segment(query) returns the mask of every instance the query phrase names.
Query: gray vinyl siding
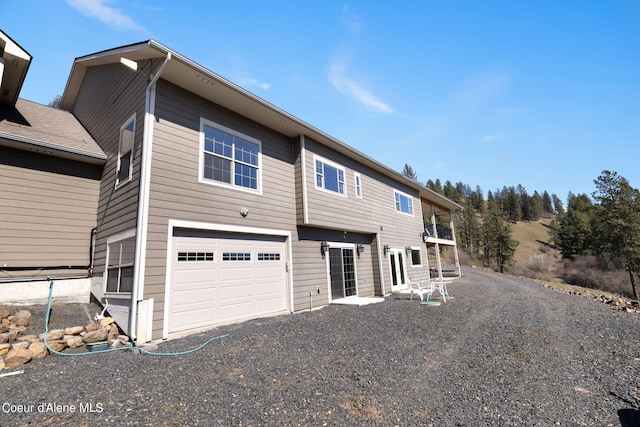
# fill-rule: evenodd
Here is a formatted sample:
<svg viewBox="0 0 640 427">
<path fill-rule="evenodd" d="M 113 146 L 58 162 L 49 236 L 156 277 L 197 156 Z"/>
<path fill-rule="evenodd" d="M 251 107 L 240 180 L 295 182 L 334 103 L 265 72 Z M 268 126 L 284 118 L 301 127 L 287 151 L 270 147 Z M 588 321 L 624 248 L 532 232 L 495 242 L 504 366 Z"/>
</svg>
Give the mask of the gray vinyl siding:
<svg viewBox="0 0 640 427">
<path fill-rule="evenodd" d="M 107 162 L 104 166 L 98 206 L 95 264 L 95 275 L 99 277 L 104 273 L 107 237 L 136 227 L 140 171 L 144 118 L 145 82 L 138 74 L 119 64 L 88 68 L 83 83 L 72 112 L 81 122 L 108 156 Z M 132 165 L 132 179 L 116 188 L 115 184 L 120 132 L 120 127 L 135 113 L 136 115 L 134 158 Z"/>
<path fill-rule="evenodd" d="M 289 138 L 183 90 L 165 81 L 159 80 L 156 101 L 156 118 L 154 122 L 153 156 L 151 172 L 148 237 L 147 243 L 145 279 L 145 298 L 154 298 L 154 338 L 161 335 L 164 312 L 168 229 L 169 219 L 289 231 L 295 239 L 296 233 L 293 154 L 292 142 Z M 262 141 L 262 195 L 199 182 L 200 121 L 201 117 Z M 239 213 L 241 208 L 249 208 L 249 215 L 243 219 Z"/>
<path fill-rule="evenodd" d="M 43 267 L 41 271 L 14 271 L 0 275 L 0 279 L 11 277 L 52 275 L 56 276 L 77 275 L 88 275 L 89 254 L 91 231 L 96 225 L 96 212 L 101 172 L 101 167 L 15 149 L 0 147 L 0 267 Z M 45 267 L 84 266 L 85 268 L 50 270 Z"/>
<path fill-rule="evenodd" d="M 421 249 L 424 268 L 407 268 L 412 280 L 425 280 L 429 277 L 426 267 L 426 249 L 422 240 L 423 216 L 421 203 L 418 191 L 411 188 L 402 183 L 369 168 L 306 137 L 305 145 L 306 151 L 305 163 L 306 173 L 307 203 L 309 226 L 334 229 L 340 227 L 346 231 L 379 234 L 381 246 L 388 245 L 392 248 L 403 249 L 408 246 Z M 346 197 L 317 189 L 315 183 L 315 173 L 314 154 L 339 165 L 345 168 Z M 412 197 L 413 201 L 413 216 L 397 212 L 395 208 L 394 189 Z M 386 294 L 390 292 L 391 283 L 388 258 L 383 256 L 382 268 Z M 354 172 L 361 175 L 362 198 L 356 198 Z M 411 261 L 407 256 L 406 261 Z"/>
<path fill-rule="evenodd" d="M 325 305 L 329 303 L 330 284 L 328 273 L 327 254 L 323 255 L 321 251 L 321 242 L 324 241 L 349 244 L 363 244 L 364 250 L 359 256 L 355 255 L 358 296 L 363 297 L 382 295 L 379 285 L 379 266 L 377 249 L 374 235 L 351 233 L 345 235 L 343 231 L 304 227 L 299 227 L 298 234 L 299 240 L 294 243 L 293 251 L 294 293 L 294 311 L 309 309 L 310 303 L 314 307 Z M 320 286 L 320 294 L 316 293 L 317 286 Z"/>
</svg>

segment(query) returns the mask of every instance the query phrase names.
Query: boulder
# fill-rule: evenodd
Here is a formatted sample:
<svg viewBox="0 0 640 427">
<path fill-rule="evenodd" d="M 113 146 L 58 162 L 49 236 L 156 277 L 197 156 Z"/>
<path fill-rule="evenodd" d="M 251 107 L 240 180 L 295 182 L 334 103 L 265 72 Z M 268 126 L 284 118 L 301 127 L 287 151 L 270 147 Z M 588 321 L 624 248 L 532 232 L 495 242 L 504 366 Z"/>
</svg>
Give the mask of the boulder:
<svg viewBox="0 0 640 427">
<path fill-rule="evenodd" d="M 64 330 L 62 329 L 55 329 L 57 330 L 52 330 L 48 332 L 46 336 L 47 340 L 48 341 L 59 340 L 63 338 L 64 334 Z M 41 339 L 44 339 L 44 334 L 41 334 Z"/>
<path fill-rule="evenodd" d="M 31 343 L 32 342 L 26 341 L 22 341 L 22 340 L 20 341 L 16 341 L 12 343 L 12 348 L 28 348 Z"/>
<path fill-rule="evenodd" d="M 74 349 L 72 348 L 77 348 L 83 346 L 84 344 L 83 337 L 76 335 L 69 335 L 65 337 L 65 341 L 68 347 Z"/>
<path fill-rule="evenodd" d="M 3 358 L 1 356 L 0 359 L 0 370 L 3 370 L 5 367 L 5 363 Z"/>
<path fill-rule="evenodd" d="M 108 330 L 108 335 L 107 339 L 110 341 L 118 338 L 119 332 L 118 328 L 116 324 L 111 324 Z"/>
<path fill-rule="evenodd" d="M 0 333 L 4 333 L 8 331 L 9 331 L 9 327 L 8 326 L 4 324 L 0 324 Z"/>
<path fill-rule="evenodd" d="M 63 340 L 55 340 L 53 341 L 47 341 L 48 346 L 55 351 L 60 352 L 64 350 L 67 346 L 66 342 Z"/>
<path fill-rule="evenodd" d="M 100 327 L 101 326 L 102 327 L 108 326 L 114 323 L 116 321 L 112 318 L 110 317 L 106 317 L 99 320 Z"/>
<path fill-rule="evenodd" d="M 92 331 L 88 331 L 83 337 L 84 342 L 88 344 L 107 340 L 109 332 L 109 328 L 102 328 Z"/>
<path fill-rule="evenodd" d="M 24 341 L 36 342 L 40 341 L 40 337 L 37 335 L 26 335 L 19 337 Z"/>
<path fill-rule="evenodd" d="M 27 310 L 19 310 L 14 313 L 12 321 L 16 326 L 29 326 L 29 320 L 31 317 L 31 313 Z"/>
<path fill-rule="evenodd" d="M 86 332 L 92 332 L 100 328 L 101 328 L 101 324 L 92 322 L 85 327 Z"/>
<path fill-rule="evenodd" d="M 28 349 L 31 353 L 33 359 L 38 359 L 43 358 L 48 355 L 48 350 L 46 346 L 43 342 L 34 342 L 29 345 Z"/>
<path fill-rule="evenodd" d="M 11 347 L 11 344 L 7 343 L 3 343 L 5 344 L 0 344 L 0 356 L 7 354 Z"/>
<path fill-rule="evenodd" d="M 9 310 L 6 308 L 2 307 L 1 309 L 0 307 L 0 321 L 1 321 L 9 317 L 11 314 L 10 310 Z"/>
<path fill-rule="evenodd" d="M 64 329 L 64 335 L 78 335 L 82 332 L 84 331 L 84 327 L 80 326 L 76 326 L 74 327 L 69 327 Z"/>
<path fill-rule="evenodd" d="M 6 333 L 0 333 L 0 344 L 7 343 L 9 340 L 9 332 L 4 332 Z"/>
<path fill-rule="evenodd" d="M 32 353 L 28 349 L 24 348 L 13 348 L 4 356 L 5 367 L 9 368 L 23 365 L 29 362 L 32 358 Z"/>
</svg>

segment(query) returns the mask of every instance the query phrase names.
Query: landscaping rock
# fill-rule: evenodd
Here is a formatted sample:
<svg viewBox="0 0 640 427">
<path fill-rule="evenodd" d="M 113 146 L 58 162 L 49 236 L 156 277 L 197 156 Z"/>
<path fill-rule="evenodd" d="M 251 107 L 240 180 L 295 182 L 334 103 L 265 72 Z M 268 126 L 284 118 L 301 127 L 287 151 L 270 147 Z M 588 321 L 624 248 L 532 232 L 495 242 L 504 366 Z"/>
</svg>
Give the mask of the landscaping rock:
<svg viewBox="0 0 640 427">
<path fill-rule="evenodd" d="M 29 345 L 28 349 L 31 353 L 33 359 L 38 359 L 46 357 L 48 353 L 48 350 L 46 346 L 43 342 L 34 342 Z"/>
<path fill-rule="evenodd" d="M 85 327 L 86 332 L 92 332 L 100 328 L 101 328 L 101 324 L 92 322 Z"/>
<path fill-rule="evenodd" d="M 2 370 L 6 367 L 5 366 L 4 358 L 0 357 L 0 370 Z"/>
<path fill-rule="evenodd" d="M 47 343 L 49 347 L 55 351 L 60 352 L 64 350 L 67 346 L 66 342 L 63 340 L 57 340 L 51 341 L 51 342 L 47 340 Z"/>
<path fill-rule="evenodd" d="M 83 337 L 84 342 L 88 344 L 107 340 L 108 336 L 109 329 L 105 328 L 101 328 L 96 330 L 87 332 Z"/>
<path fill-rule="evenodd" d="M 2 307 L 1 309 L 0 307 L 0 321 L 1 321 L 7 318 L 11 315 L 11 311 L 6 308 Z"/>
<path fill-rule="evenodd" d="M 16 341 L 12 343 L 12 348 L 28 348 L 31 343 L 32 342 L 26 341 Z"/>
<path fill-rule="evenodd" d="M 68 347 L 74 349 L 72 348 L 77 348 L 83 346 L 84 344 L 83 337 L 76 335 L 67 335 L 69 336 L 65 336 L 65 341 Z"/>
<path fill-rule="evenodd" d="M 100 327 L 101 326 L 102 327 L 108 326 L 114 323 L 116 321 L 112 318 L 110 317 L 106 317 L 99 320 Z"/>
<path fill-rule="evenodd" d="M 25 310 L 19 310 L 14 313 L 12 321 L 16 326 L 29 326 L 29 319 L 31 318 L 31 314 L 29 311 Z"/>
<path fill-rule="evenodd" d="M 29 362 L 32 358 L 32 353 L 28 349 L 24 348 L 12 348 L 6 355 L 4 358 L 5 367 L 9 368 L 23 365 Z"/>
<path fill-rule="evenodd" d="M 69 327 L 64 329 L 64 335 L 78 335 L 84 331 L 84 327 L 80 326 L 77 326 L 73 327 Z"/>
<path fill-rule="evenodd" d="M 5 344 L 0 344 L 0 356 L 7 354 L 11 347 L 11 344 L 7 343 L 3 343 Z"/>
<path fill-rule="evenodd" d="M 55 330 L 49 331 L 47 334 L 47 341 L 59 340 L 63 338 L 64 334 L 64 330 L 62 329 L 57 329 Z M 44 335 L 45 334 L 41 334 L 41 339 L 43 339 Z"/>
</svg>

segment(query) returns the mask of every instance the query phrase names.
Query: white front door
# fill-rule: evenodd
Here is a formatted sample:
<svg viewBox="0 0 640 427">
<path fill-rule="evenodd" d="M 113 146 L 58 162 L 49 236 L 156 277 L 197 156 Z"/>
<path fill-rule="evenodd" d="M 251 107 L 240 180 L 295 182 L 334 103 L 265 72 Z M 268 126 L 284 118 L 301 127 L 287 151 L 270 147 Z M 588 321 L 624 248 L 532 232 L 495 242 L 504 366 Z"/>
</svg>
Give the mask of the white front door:
<svg viewBox="0 0 640 427">
<path fill-rule="evenodd" d="M 404 251 L 400 249 L 390 249 L 388 254 L 390 266 L 392 289 L 396 289 L 407 285 L 406 272 L 406 265 L 404 255 Z"/>
</svg>

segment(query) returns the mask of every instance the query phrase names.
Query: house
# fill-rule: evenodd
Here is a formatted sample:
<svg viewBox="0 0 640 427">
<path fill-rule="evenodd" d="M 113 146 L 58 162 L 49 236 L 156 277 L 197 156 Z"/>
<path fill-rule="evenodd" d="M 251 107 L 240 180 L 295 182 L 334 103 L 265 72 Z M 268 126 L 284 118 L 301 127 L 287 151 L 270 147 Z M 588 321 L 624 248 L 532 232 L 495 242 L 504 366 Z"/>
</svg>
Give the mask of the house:
<svg viewBox="0 0 640 427">
<path fill-rule="evenodd" d="M 103 166 L 108 157 L 71 113 L 20 99 L 18 95 L 32 58 L 28 53 L 8 36 L 0 30 L 0 284 L 0 301 L 4 303 L 45 302 L 49 292 L 47 277 L 59 277 L 55 295 L 58 301 L 84 302 L 89 301 L 92 235 L 96 225 L 96 211 Z"/>
<path fill-rule="evenodd" d="M 62 99 L 62 109 L 71 112 L 106 154 L 98 196 L 91 291 L 96 298 L 109 301 L 109 312 L 126 332 L 140 342 L 197 332 L 222 324 L 274 314 L 287 313 L 375 296 L 384 296 L 406 287 L 408 279 L 425 280 L 430 276 L 427 243 L 456 247 L 453 235 L 432 237 L 426 232 L 423 216 L 438 211 L 452 212 L 461 206 L 413 181 L 155 41 L 151 40 L 79 57 L 74 62 Z"/>
</svg>

